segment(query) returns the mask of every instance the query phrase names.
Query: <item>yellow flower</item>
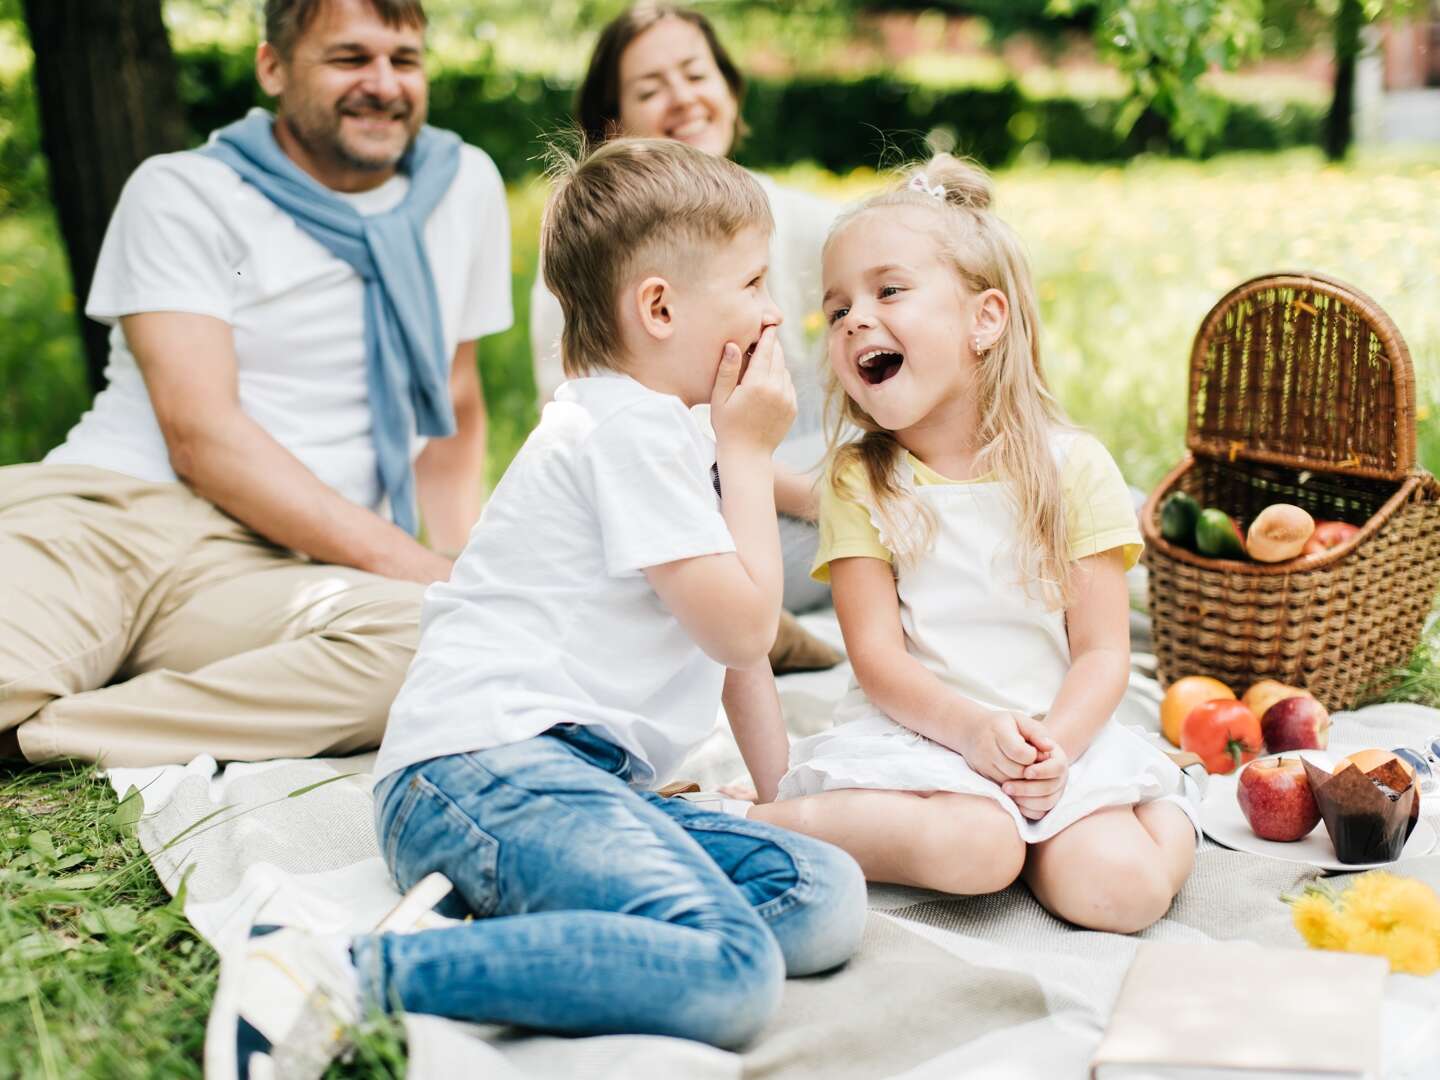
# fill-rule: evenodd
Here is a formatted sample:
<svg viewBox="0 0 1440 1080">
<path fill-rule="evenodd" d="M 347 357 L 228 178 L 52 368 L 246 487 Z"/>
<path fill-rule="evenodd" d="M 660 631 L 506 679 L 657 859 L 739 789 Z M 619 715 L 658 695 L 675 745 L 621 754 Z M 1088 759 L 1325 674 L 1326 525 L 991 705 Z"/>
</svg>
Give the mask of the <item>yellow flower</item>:
<svg viewBox="0 0 1440 1080">
<path fill-rule="evenodd" d="M 1440 897 L 1424 882 L 1377 870 L 1357 878 L 1338 899 L 1326 886 L 1309 886 L 1303 896 L 1291 899 L 1293 923 L 1305 941 L 1313 947 L 1382 956 L 1388 960 L 1392 971 L 1426 976 L 1440 970 Z"/>
<path fill-rule="evenodd" d="M 1440 936 L 1420 928 L 1400 925 L 1387 936 L 1385 954 L 1390 961 L 1393 972 L 1425 976 L 1440 970 Z"/>
<path fill-rule="evenodd" d="M 1312 947 L 1322 949 L 1338 949 L 1343 947 L 1337 936 L 1337 915 L 1329 898 L 1321 892 L 1308 892 L 1292 902 L 1292 917 L 1294 924 L 1304 940 Z"/>
</svg>

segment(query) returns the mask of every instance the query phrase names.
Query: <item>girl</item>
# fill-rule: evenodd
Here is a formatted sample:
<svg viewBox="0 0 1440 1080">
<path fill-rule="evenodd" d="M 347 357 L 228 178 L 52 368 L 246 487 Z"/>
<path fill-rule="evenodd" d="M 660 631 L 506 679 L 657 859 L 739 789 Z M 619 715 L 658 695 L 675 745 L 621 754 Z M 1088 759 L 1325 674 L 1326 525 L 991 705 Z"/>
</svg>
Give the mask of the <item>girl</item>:
<svg viewBox="0 0 1440 1080">
<path fill-rule="evenodd" d="M 861 438 L 835 448 L 822 500 L 816 576 L 829 577 L 856 680 L 829 730 L 796 745 L 776 803 L 755 806 L 751 816 L 829 840 L 854 854 L 869 878 L 966 894 L 997 891 L 1022 876 L 1045 908 L 1088 928 L 1133 933 L 1161 918 L 1192 868 L 1198 822 L 1178 770 L 1160 751 L 1110 719 L 1128 683 L 1129 653 L 1126 571 L 1142 548 L 1127 490 L 1104 447 L 1068 425 L 1041 372 L 1034 286 L 1019 241 L 990 208 L 991 186 L 984 172 L 942 154 L 894 190 L 870 200 L 837 222 L 823 256 L 830 390 L 837 414 L 832 443 L 858 428 Z"/>
</svg>

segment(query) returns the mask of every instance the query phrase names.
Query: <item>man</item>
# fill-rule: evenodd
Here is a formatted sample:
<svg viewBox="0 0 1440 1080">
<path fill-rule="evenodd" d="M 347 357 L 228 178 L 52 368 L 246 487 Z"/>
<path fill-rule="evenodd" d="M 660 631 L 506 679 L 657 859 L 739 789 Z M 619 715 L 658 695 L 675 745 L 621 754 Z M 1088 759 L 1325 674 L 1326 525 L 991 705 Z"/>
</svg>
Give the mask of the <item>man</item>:
<svg viewBox="0 0 1440 1080">
<path fill-rule="evenodd" d="M 71 757 L 121 766 L 182 761 L 203 752 L 225 760 L 342 753 L 375 746 L 415 645 L 423 586 L 446 576 L 480 509 L 485 423 L 475 356 L 476 339 L 511 325 L 508 225 L 502 182 L 487 155 L 423 124 L 427 103 L 421 0 L 267 0 L 256 75 L 278 104 L 275 118 L 259 111 L 219 132 L 205 148 L 148 159 L 127 183 L 106 235 L 86 313 L 113 326 L 106 390 L 44 463 L 0 469 L 0 754 L 38 762 Z M 429 547 L 414 538 L 422 516 Z"/>
</svg>

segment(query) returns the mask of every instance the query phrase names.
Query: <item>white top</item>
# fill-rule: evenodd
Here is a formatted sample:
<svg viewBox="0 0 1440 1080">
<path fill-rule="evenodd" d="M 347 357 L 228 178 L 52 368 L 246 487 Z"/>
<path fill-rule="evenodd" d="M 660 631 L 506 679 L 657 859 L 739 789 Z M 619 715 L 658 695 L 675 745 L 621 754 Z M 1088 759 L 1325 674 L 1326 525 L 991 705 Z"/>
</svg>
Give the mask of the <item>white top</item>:
<svg viewBox="0 0 1440 1080">
<path fill-rule="evenodd" d="M 822 310 L 821 251 L 840 206 L 802 191 L 780 186 L 763 174 L 751 173 L 768 196 L 775 225 L 770 252 L 769 290 L 784 317 L 778 334 L 797 395 L 797 417 L 775 457 L 793 471 L 815 472 L 824 458 L 823 418 L 824 324 Z M 564 323 L 562 309 L 537 270 L 531 294 L 530 321 L 532 355 L 537 391 L 542 401 L 550 399 L 565 377 L 560 354 L 560 340 Z"/>
<path fill-rule="evenodd" d="M 126 184 L 105 236 L 86 309 L 87 316 L 112 326 L 106 388 L 46 462 L 94 465 L 155 483 L 177 480 L 142 377 L 117 321 L 122 315 L 158 311 L 197 313 L 223 320 L 234 330 L 239 399 L 243 410 L 323 481 L 357 504 L 377 510 L 382 497 L 372 440 L 364 337 L 363 283 L 353 269 L 299 229 L 290 217 L 223 163 L 192 150 L 149 158 Z M 476 147 L 464 146 L 456 179 L 425 225 L 425 240 L 438 293 L 447 356 L 461 343 L 508 328 L 512 322 L 508 214 L 503 184 L 490 158 Z M 398 175 L 376 189 L 344 197 L 364 215 L 387 211 L 404 197 L 410 180 Z"/>
<path fill-rule="evenodd" d="M 663 782 L 691 749 L 710 734 L 716 721 L 724 668 L 704 654 L 655 595 L 642 570 L 678 560 L 736 550 L 710 479 L 715 447 L 678 398 L 649 390 L 627 376 L 604 375 L 564 383 L 498 484 L 448 582 L 433 584 L 424 596 L 420 647 L 394 704 L 374 772 L 377 778 L 432 757 L 486 749 L 527 739 L 563 722 L 588 726 L 632 755 L 635 783 Z"/>
<path fill-rule="evenodd" d="M 988 708 L 1043 718 L 1050 711 L 1070 668 L 1071 657 L 1063 610 L 1048 608 L 1036 590 L 1025 591 L 1017 552 L 1019 532 L 1015 503 L 1006 486 L 992 479 L 963 483 L 917 483 L 909 467 L 899 470 L 899 485 L 932 510 L 937 524 L 932 545 L 915 563 L 897 569 L 896 586 L 906 650 L 961 696 Z M 1183 796 L 1179 770 L 1156 748 L 1111 718 L 1071 767 L 1062 800 L 1038 822 L 1028 821 L 998 785 L 974 772 L 962 756 L 889 719 L 855 681 L 834 714 L 834 727 L 795 744 L 780 790 L 781 799 L 845 788 L 959 792 L 992 798 L 1010 813 L 1023 840 L 1039 843 L 1100 808 L 1161 799 L 1175 800 L 1198 827 L 1197 809 Z M 1062 471 L 1079 444 L 1088 456 L 1098 451 L 1108 468 L 1097 470 L 1091 501 L 1123 501 L 1126 487 L 1108 455 L 1090 436 L 1058 431 L 1052 438 L 1052 450 Z M 1109 534 L 1114 548 L 1141 543 L 1133 517 L 1128 531 Z M 1086 507 L 1070 507 L 1072 518 L 1087 519 Z"/>
</svg>

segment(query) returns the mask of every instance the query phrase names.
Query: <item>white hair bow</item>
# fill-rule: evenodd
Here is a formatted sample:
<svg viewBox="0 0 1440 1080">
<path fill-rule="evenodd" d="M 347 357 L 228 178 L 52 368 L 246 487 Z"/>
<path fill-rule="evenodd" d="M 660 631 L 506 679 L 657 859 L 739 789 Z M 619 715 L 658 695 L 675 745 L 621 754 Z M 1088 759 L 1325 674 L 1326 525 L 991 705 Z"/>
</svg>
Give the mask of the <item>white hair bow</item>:
<svg viewBox="0 0 1440 1080">
<path fill-rule="evenodd" d="M 945 189 L 941 184 L 930 185 L 927 174 L 921 171 L 913 174 L 907 186 L 911 190 L 942 200 L 945 198 Z"/>
</svg>

